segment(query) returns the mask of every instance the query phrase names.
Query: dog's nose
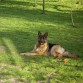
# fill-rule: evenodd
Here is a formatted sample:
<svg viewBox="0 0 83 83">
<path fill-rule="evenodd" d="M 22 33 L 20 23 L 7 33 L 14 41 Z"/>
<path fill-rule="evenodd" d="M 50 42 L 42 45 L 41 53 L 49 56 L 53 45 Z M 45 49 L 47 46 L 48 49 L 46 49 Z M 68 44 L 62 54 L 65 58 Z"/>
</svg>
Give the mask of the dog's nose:
<svg viewBox="0 0 83 83">
<path fill-rule="evenodd" d="M 43 43 L 40 44 L 43 45 Z"/>
</svg>

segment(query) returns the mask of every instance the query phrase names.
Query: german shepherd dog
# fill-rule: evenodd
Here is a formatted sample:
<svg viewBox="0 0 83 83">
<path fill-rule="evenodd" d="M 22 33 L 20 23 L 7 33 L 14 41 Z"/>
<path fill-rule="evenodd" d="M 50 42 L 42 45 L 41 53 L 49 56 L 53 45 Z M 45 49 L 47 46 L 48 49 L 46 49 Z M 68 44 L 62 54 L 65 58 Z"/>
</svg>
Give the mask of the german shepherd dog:
<svg viewBox="0 0 83 83">
<path fill-rule="evenodd" d="M 76 54 L 72 54 L 64 49 L 61 45 L 57 44 L 54 44 L 48 43 L 47 36 L 48 38 L 48 33 L 46 32 L 42 35 L 40 31 L 38 33 L 38 37 L 37 42 L 34 47 L 34 48 L 31 52 L 21 53 L 21 55 L 32 56 L 37 56 L 35 55 L 40 56 L 46 56 L 53 55 L 54 57 L 61 58 L 63 56 L 67 56 L 75 58 L 78 57 Z"/>
</svg>

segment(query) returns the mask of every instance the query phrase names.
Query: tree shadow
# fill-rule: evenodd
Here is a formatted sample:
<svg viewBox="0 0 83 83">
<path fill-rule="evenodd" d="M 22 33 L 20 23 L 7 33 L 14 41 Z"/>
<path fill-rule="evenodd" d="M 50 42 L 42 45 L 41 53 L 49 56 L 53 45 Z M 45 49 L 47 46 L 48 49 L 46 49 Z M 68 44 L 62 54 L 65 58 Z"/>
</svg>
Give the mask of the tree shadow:
<svg viewBox="0 0 83 83">
<path fill-rule="evenodd" d="M 33 33 L 29 32 L 15 31 L 7 31 L 1 32 L 0 30 L 0 42 L 2 47 L 3 45 L 6 49 L 5 50 L 5 55 L 3 57 L 5 58 L 6 55 L 8 59 L 9 60 L 5 59 L 5 60 L 9 61 L 11 65 L 12 64 L 17 65 L 18 61 L 20 63 L 21 62 L 25 63 L 28 62 L 28 63 L 32 62 L 37 63 L 41 63 L 46 60 L 48 60 L 49 62 L 50 58 L 48 57 L 47 57 L 43 56 L 45 57 L 41 56 L 43 57 L 39 56 L 34 57 L 36 56 L 21 56 L 20 53 L 23 52 L 31 51 L 33 49 L 34 45 L 35 44 L 32 44 L 31 40 L 34 40 L 30 38 L 31 33 L 33 35 L 31 36 L 36 35 L 32 32 Z M 8 41 L 7 42 L 7 44 L 6 42 L 6 38 Z M 14 45 L 12 46 L 11 47 L 11 43 Z M 12 43 L 8 42 L 9 41 L 12 41 L 10 42 Z M 34 43 L 36 42 L 34 41 L 33 41 Z M 3 56 L 3 53 L 2 54 Z"/>
<path fill-rule="evenodd" d="M 13 1 L 8 0 L 6 1 L 7 0 L 2 0 L 1 3 L 1 5 L 5 5 L 3 4 L 8 5 L 12 5 L 16 6 L 14 5 L 23 6 L 33 6 L 34 4 L 29 2 L 19 1 L 15 1 L 11 0 Z"/>
<path fill-rule="evenodd" d="M 41 9 L 35 9 L 34 7 L 31 9 L 30 9 L 26 7 L 24 8 L 19 6 L 19 2 L 17 2 L 16 1 L 13 5 L 13 3 L 11 0 L 12 4 L 9 5 L 11 6 L 5 5 L 5 2 L 4 5 L 0 5 L 0 17 L 12 17 L 13 19 L 13 17 L 26 19 L 27 21 L 36 22 L 48 22 L 56 24 L 70 23 L 71 20 L 70 19 L 69 13 L 54 12 L 48 11 L 46 9 L 46 15 L 42 14 L 41 15 L 42 11 Z M 15 4 L 16 3 L 17 6 L 12 6 Z"/>
<path fill-rule="evenodd" d="M 4 42 L 3 38 L 7 38 L 7 39 L 11 40 L 14 45 L 15 46 L 18 53 L 18 55 L 22 60 L 22 61 L 26 64 L 22 66 L 25 67 L 29 65 L 27 64 L 33 65 L 31 63 L 39 65 L 37 64 L 41 65 L 39 64 L 44 65 L 42 66 L 46 68 L 47 67 L 55 69 L 56 68 L 60 68 L 59 65 L 60 64 L 63 62 L 59 62 L 54 59 L 54 60 L 53 62 L 53 57 L 47 56 L 49 57 L 37 56 L 19 56 L 20 51 L 21 52 L 25 52 L 30 50 L 34 48 L 33 47 L 35 42 L 34 40 L 34 43 L 31 42 L 33 39 L 31 39 L 31 34 L 33 36 L 34 34 L 34 37 L 33 37 L 35 41 L 37 35 L 35 34 L 36 32 L 35 33 L 27 31 L 28 32 L 18 31 L 0 31 L 0 42 L 2 42 L 2 46 L 3 44 L 6 48 L 6 52 L 10 54 L 10 55 L 7 56 L 10 58 L 11 58 L 11 64 L 17 65 L 16 64 L 16 60 L 19 60 L 14 58 L 10 49 L 8 45 Z M 67 66 L 67 67 L 72 69 L 67 69 L 68 71 L 66 72 L 70 71 L 69 72 L 72 70 L 73 67 L 75 70 L 76 72 L 76 70 L 81 71 L 83 67 L 79 65 L 81 63 L 79 62 L 82 62 L 83 61 L 83 57 L 78 58 L 80 59 L 76 59 L 78 60 L 79 64 L 73 65 L 72 64 L 68 64 L 64 65 Z M 77 80 L 77 77 L 80 78 L 82 77 L 79 75 L 74 76 L 71 74 L 70 73 L 69 77 L 74 79 L 75 77 Z M 65 75 L 62 73 L 58 73 L 58 74 L 66 79 L 67 78 L 66 75 L 67 77 L 66 73 Z M 8 75 L 8 73 L 3 73 L 2 72 L 3 76 Z M 15 54 L 14 56 L 17 58 L 17 57 Z M 42 79 L 43 75 L 41 75 L 41 77 Z M 37 78 L 35 77 L 35 79 L 39 79 Z M 40 74 L 39 72 L 38 77 Z M 35 75 L 34 73 L 33 75 Z"/>
<path fill-rule="evenodd" d="M 63 24 L 65 25 L 67 23 L 71 23 L 70 16 L 70 14 L 68 13 L 58 12 L 46 11 L 46 15 L 41 14 L 41 10 L 40 9 L 36 9 L 34 8 L 30 9 L 25 7 L 24 9 L 24 7 L 20 7 L 21 5 L 24 6 L 31 6 L 31 4 L 29 2 L 25 3 L 27 2 L 13 1 L 8 1 L 10 2 L 5 2 L 4 4 L 3 1 L 0 5 L 0 17 L 6 17 L 17 18 L 21 18 L 26 20 L 30 22 L 36 22 L 45 23 L 45 22 L 49 24 L 49 22 L 55 24 L 60 24 L 58 25 Z M 36 40 L 35 38 L 31 38 L 38 35 L 34 34 L 38 31 L 34 30 L 36 31 L 35 33 L 28 31 L 25 32 L 21 31 L 3 31 L 5 32 L 0 31 L 1 42 L 3 42 L 4 46 L 6 46 L 7 49 L 8 49 L 7 52 L 11 54 L 11 51 L 10 50 L 5 44 L 3 40 L 2 39 L 3 37 L 8 38 L 12 41 L 16 48 L 18 52 L 18 53 L 23 52 L 31 51 L 32 50 Z M 43 61 L 39 59 L 41 58 L 36 59 L 35 57 L 34 59 L 36 61 L 37 59 L 39 63 L 40 62 Z M 26 57 L 23 59 L 26 59 L 27 61 L 28 57 L 27 58 Z M 33 59 L 33 57 L 29 58 L 31 59 Z M 2 26 L 0 26 L 0 27 L 4 27 Z M 16 5 L 18 6 L 13 6 Z M 77 44 L 79 43 L 74 43 Z M 12 28 L 14 28 L 13 26 Z M 6 5 L 7 4 L 9 5 Z M 82 18 L 82 15 L 81 16 Z M 13 62 L 13 59 L 12 60 Z"/>
<path fill-rule="evenodd" d="M 10 57 L 11 61 L 12 64 L 16 64 L 16 62 L 14 61 L 16 61 L 14 56 L 18 57 L 16 56 L 18 55 L 22 60 L 22 61 L 30 63 L 28 62 L 34 62 L 35 64 L 35 62 L 39 63 L 43 63 L 42 62 L 47 60 L 47 62 L 52 62 L 50 61 L 52 57 L 48 56 L 48 57 L 43 56 L 45 57 L 41 56 L 43 57 L 39 56 L 34 57 L 36 56 L 19 56 L 19 53 L 24 52 L 31 51 L 33 48 L 35 44 L 36 40 L 36 36 L 38 35 L 32 32 L 26 31 L 28 32 L 18 31 L 7 31 L 1 32 L 0 30 L 0 42 L 2 42 L 2 45 L 6 47 L 6 53 L 10 55 L 7 55 Z M 5 38 L 11 40 L 16 49 L 16 50 L 11 48 L 13 48 L 14 47 L 9 47 L 7 43 L 6 45 L 6 41 L 5 43 L 4 40 Z M 82 60 L 82 57 L 79 57 L 80 61 Z M 35 37 L 31 39 L 31 36 L 32 38 L 34 34 Z M 11 53 L 13 52 L 17 52 L 15 54 Z M 10 42 L 9 45 L 11 46 Z"/>
<path fill-rule="evenodd" d="M 46 9 L 46 15 L 41 14 L 42 12 L 42 10 L 41 9 L 37 9 L 33 7 L 31 9 L 28 7 L 32 6 L 32 3 L 28 2 L 16 1 L 3 1 L 5 2 L 1 2 L 0 7 L 0 17 L 7 17 L 18 18 L 22 18 L 28 21 L 35 22 L 44 22 L 48 23 L 49 22 L 55 24 L 60 24 L 58 25 L 62 24 L 66 25 L 64 24 L 70 24 L 71 22 L 71 17 L 70 13 L 64 11 L 70 11 L 68 10 L 60 10 L 59 7 L 65 7 L 70 8 L 70 7 L 62 5 L 55 5 L 55 7 L 54 8 L 58 10 L 57 12 L 47 11 Z M 77 21 L 79 20 L 75 18 L 79 17 L 79 14 L 80 14 L 80 17 L 83 17 L 83 11 L 79 11 L 82 12 L 77 14 L 77 16 L 74 16 L 75 21 Z"/>
</svg>

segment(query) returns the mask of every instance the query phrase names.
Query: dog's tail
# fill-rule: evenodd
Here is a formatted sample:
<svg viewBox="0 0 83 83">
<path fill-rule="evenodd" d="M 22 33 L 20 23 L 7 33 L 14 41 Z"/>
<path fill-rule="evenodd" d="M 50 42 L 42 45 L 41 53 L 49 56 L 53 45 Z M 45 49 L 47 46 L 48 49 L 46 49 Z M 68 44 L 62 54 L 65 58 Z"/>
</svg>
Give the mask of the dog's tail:
<svg viewBox="0 0 83 83">
<path fill-rule="evenodd" d="M 77 54 L 73 54 L 67 51 L 64 51 L 63 54 L 63 56 L 66 56 L 74 58 L 78 58 L 78 55 Z"/>
</svg>

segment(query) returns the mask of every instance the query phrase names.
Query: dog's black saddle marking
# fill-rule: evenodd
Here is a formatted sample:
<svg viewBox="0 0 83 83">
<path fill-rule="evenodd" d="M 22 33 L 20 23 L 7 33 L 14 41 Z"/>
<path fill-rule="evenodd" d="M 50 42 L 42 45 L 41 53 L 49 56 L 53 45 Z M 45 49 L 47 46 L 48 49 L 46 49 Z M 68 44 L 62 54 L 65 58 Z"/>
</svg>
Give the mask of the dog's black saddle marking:
<svg viewBox="0 0 83 83">
<path fill-rule="evenodd" d="M 57 44 L 54 44 L 48 43 L 49 48 L 49 52 L 53 46 Z"/>
</svg>

